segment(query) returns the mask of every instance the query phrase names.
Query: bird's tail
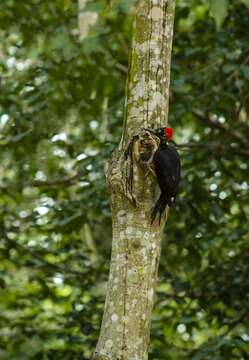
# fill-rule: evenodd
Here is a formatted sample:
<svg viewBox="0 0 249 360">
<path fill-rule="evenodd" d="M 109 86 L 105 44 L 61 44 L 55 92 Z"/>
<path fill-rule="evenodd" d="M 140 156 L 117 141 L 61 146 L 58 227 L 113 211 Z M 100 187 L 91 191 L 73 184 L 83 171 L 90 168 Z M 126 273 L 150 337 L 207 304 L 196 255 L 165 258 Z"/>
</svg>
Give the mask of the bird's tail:
<svg viewBox="0 0 249 360">
<path fill-rule="evenodd" d="M 158 213 L 159 217 L 159 224 L 160 226 L 161 219 L 163 214 L 165 210 L 167 205 L 170 207 L 173 207 L 174 205 L 175 199 L 166 197 L 162 192 L 154 207 L 151 214 L 151 224 L 153 224 Z"/>
</svg>

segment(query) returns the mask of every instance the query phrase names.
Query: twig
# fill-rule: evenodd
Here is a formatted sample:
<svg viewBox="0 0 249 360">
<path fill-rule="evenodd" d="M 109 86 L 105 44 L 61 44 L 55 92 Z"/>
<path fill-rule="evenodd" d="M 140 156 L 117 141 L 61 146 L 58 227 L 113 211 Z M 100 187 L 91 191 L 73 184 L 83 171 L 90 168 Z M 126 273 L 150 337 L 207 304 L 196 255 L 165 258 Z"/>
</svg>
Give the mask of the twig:
<svg viewBox="0 0 249 360">
<path fill-rule="evenodd" d="M 124 65 L 120 63 L 116 63 L 118 64 L 115 64 L 115 67 L 122 72 L 126 74 L 128 73 L 128 68 Z"/>
<path fill-rule="evenodd" d="M 208 123 L 208 125 L 209 125 L 214 128 L 217 128 L 226 132 L 232 137 L 240 142 L 244 142 L 242 143 L 245 144 L 245 139 L 243 135 L 237 130 L 229 128 L 226 124 L 223 124 L 219 122 L 214 120 L 209 116 L 205 114 L 205 113 L 198 109 L 193 109 L 192 112 L 197 118 Z"/>
<path fill-rule="evenodd" d="M 81 175 L 79 174 L 74 174 L 76 175 L 61 178 L 50 180 L 42 181 L 38 180 L 34 180 L 27 185 L 37 187 L 49 186 L 54 187 L 52 186 L 63 185 L 68 183 L 72 183 L 75 180 L 79 179 Z"/>
</svg>

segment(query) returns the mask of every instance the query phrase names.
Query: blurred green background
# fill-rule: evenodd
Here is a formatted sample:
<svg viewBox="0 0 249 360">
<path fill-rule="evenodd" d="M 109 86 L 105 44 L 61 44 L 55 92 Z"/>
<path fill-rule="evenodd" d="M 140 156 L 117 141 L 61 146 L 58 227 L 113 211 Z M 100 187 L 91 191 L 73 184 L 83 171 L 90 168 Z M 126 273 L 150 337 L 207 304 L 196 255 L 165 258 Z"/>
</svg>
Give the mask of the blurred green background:
<svg viewBox="0 0 249 360">
<path fill-rule="evenodd" d="M 59 360 L 89 359 L 97 341 L 104 302 L 111 243 L 111 216 L 103 169 L 105 161 L 120 139 L 122 127 L 125 81 L 131 37 L 131 1 L 122 0 L 111 3 L 106 0 L 90 1 L 86 10 L 98 13 L 98 21 L 91 27 L 88 38 L 79 41 L 76 0 L 29 0 L 23 1 L 5 0 L 0 3 L 0 205 L 0 360 L 48 359 Z M 249 45 L 248 41 L 249 19 L 248 0 L 219 1 L 179 0 L 177 4 L 172 64 L 170 126 L 174 127 L 183 165 L 181 188 L 176 208 L 170 215 L 162 245 L 162 254 L 152 326 L 150 358 L 155 360 L 249 359 L 249 245 L 248 222 L 249 212 L 248 189 L 249 126 L 248 122 L 249 74 Z"/>
</svg>

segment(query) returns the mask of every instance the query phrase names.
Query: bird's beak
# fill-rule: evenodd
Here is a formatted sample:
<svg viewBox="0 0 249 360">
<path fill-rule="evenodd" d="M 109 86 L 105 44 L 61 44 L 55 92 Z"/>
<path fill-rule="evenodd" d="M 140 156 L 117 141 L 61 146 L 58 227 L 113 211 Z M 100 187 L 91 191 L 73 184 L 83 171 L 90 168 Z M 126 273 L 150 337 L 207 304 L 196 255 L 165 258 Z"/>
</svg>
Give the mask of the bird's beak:
<svg viewBox="0 0 249 360">
<path fill-rule="evenodd" d="M 144 130 L 149 132 L 153 134 L 156 134 L 155 130 L 147 128 L 141 128 Z"/>
</svg>

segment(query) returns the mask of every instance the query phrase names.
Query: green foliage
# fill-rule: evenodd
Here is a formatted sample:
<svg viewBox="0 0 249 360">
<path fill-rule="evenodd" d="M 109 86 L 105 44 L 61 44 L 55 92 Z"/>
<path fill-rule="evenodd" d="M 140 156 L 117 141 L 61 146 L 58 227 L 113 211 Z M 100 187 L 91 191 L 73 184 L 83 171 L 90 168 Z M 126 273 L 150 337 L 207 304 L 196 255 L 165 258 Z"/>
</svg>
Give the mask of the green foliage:
<svg viewBox="0 0 249 360">
<path fill-rule="evenodd" d="M 227 10 L 228 4 L 227 0 L 210 0 L 210 10 L 211 14 L 214 18 L 218 29 L 219 28 L 220 28 L 223 22 L 223 21 L 227 15 Z"/>
<path fill-rule="evenodd" d="M 25 2 L 6 0 L 0 3 L 0 58 L 1 80 L 0 115 L 0 229 L 1 233 L 0 256 L 0 358 L 5 360 L 20 359 L 89 359 L 97 339 L 103 308 L 111 241 L 111 217 L 104 175 L 104 162 L 120 139 L 123 114 L 123 103 L 131 29 L 130 1 L 96 1 L 89 4 L 98 14 L 98 22 L 91 29 L 88 37 L 81 42 L 78 37 L 77 1 L 30 0 Z M 163 239 L 161 266 L 152 329 L 151 359 L 247 359 L 249 351 L 248 316 L 249 276 L 248 195 L 248 81 L 249 53 L 247 32 L 248 18 L 247 0 L 229 2 L 227 19 L 217 32 L 206 1 L 192 0 L 179 0 L 176 15 L 174 45 L 173 50 L 170 123 L 176 130 L 176 142 L 183 145 L 180 149 L 183 166 L 183 177 L 176 209 L 171 212 L 167 226 L 167 237 Z M 216 1 L 218 8 L 216 22 L 220 26 L 226 13 Z"/>
<path fill-rule="evenodd" d="M 221 29 L 220 28 L 222 25 L 224 20 L 228 14 L 228 12 L 229 0 L 209 0 L 210 12 L 211 15 L 214 19 L 216 23 L 217 29 Z M 240 0 L 245 6 L 249 8 L 249 0 Z"/>
<path fill-rule="evenodd" d="M 249 0 L 240 0 L 243 4 L 249 8 Z"/>
</svg>

